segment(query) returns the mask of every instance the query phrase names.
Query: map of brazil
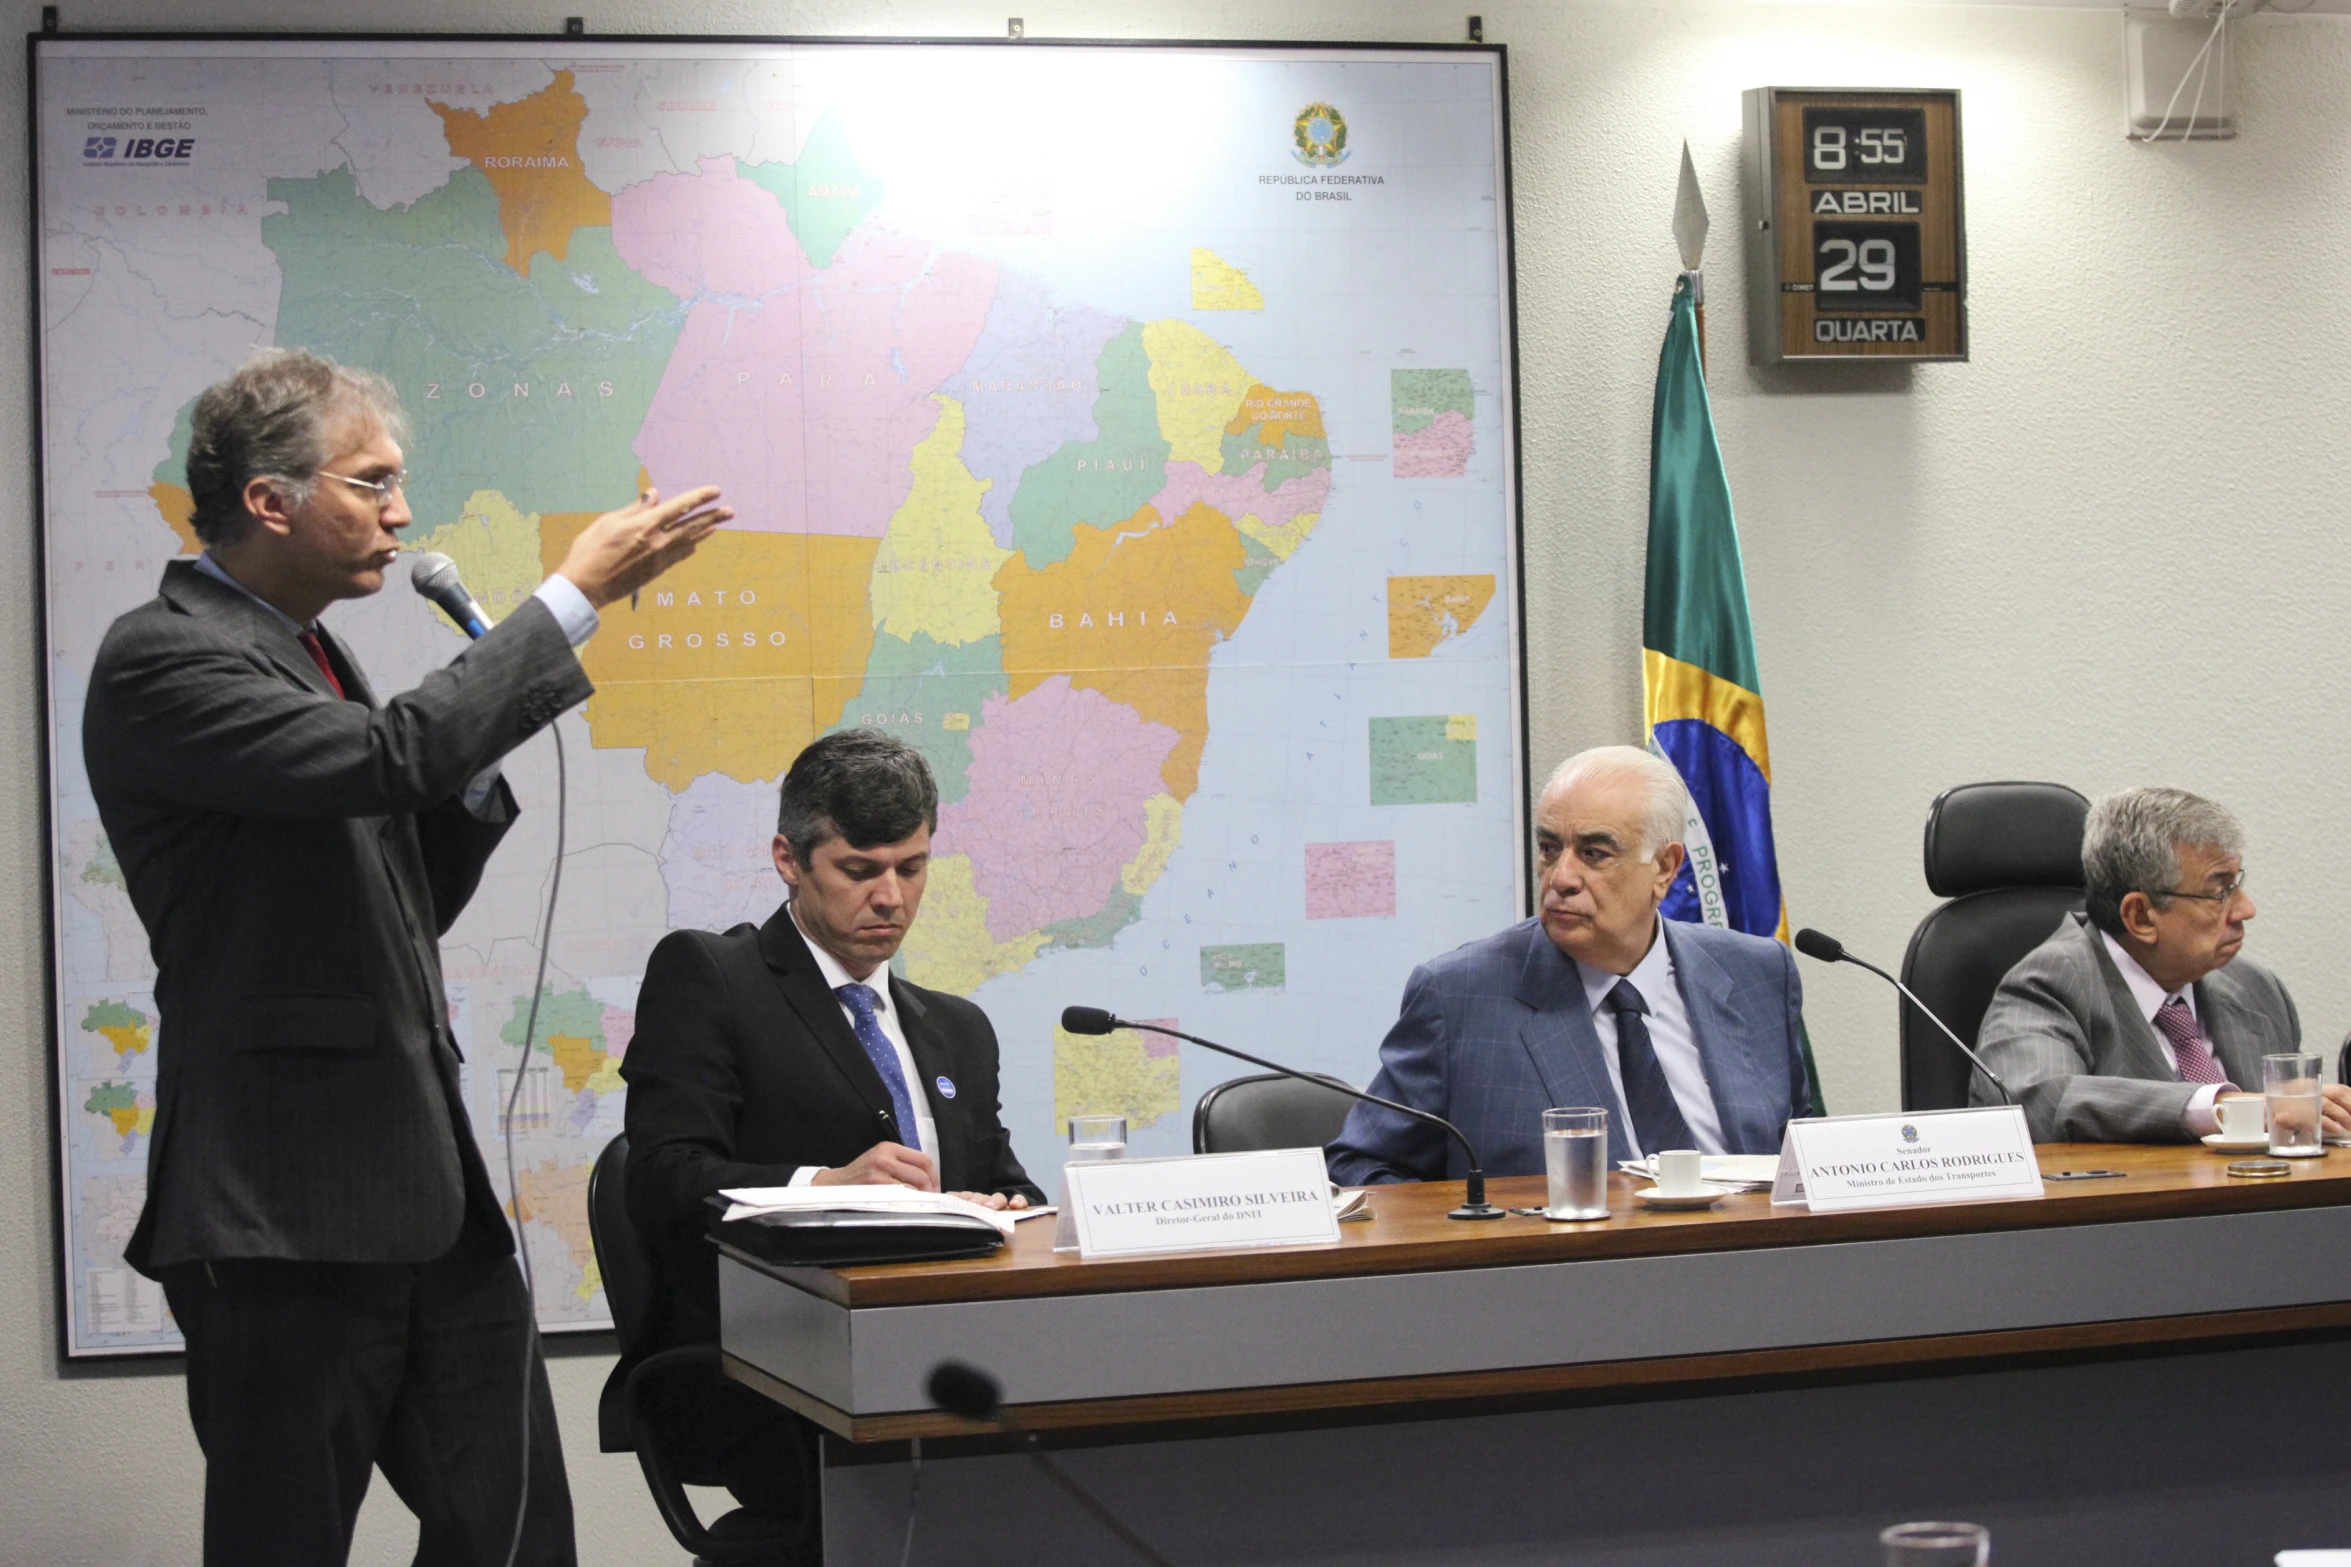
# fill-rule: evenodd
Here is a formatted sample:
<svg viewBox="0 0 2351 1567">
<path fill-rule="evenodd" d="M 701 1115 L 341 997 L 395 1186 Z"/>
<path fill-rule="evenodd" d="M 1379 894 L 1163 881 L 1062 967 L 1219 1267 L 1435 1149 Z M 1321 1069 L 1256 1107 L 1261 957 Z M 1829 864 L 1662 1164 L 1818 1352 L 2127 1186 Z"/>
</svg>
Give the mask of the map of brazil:
<svg viewBox="0 0 2351 1567">
<path fill-rule="evenodd" d="M 65 1292 L 72 1353 L 132 1354 L 177 1342 L 160 1293 L 121 1260 L 140 1201 L 169 1029 L 153 1004 L 154 970 L 78 761 L 80 700 L 99 635 L 197 544 L 183 472 L 194 396 L 261 344 L 303 345 L 389 377 L 410 418 L 407 548 L 447 553 L 494 620 L 526 599 L 589 520 L 639 489 L 721 485 L 738 519 L 601 626 L 580 654 L 596 694 L 558 725 L 568 769 L 567 857 L 536 1029 L 525 1037 L 555 825 L 555 755 L 540 738 L 505 761 L 524 812 L 443 948 L 475 1134 L 516 1141 L 508 1210 L 530 1252 L 550 1329 L 608 1322 L 584 1207 L 588 1167 L 622 1123 L 642 959 L 666 930 L 764 921 L 782 900 L 768 854 L 779 777 L 811 739 L 853 725 L 886 729 L 926 754 L 942 795 L 927 893 L 897 971 L 980 1002 L 1001 1036 L 1004 1116 L 1029 1170 L 1050 1187 L 1072 1113 L 1124 1113 L 1137 1154 L 1189 1151 L 1191 1103 L 1241 1066 L 1154 1034 L 1066 1035 L 1058 1011 L 1083 1001 L 1365 1082 L 1410 966 L 1518 918 L 1524 873 L 1507 268 L 1498 71 L 1487 57 L 1402 51 L 801 45 L 267 44 L 67 40 L 39 66 L 43 395 Z M 406 687 L 463 643 L 393 573 L 394 591 L 329 611 L 381 690 Z"/>
</svg>

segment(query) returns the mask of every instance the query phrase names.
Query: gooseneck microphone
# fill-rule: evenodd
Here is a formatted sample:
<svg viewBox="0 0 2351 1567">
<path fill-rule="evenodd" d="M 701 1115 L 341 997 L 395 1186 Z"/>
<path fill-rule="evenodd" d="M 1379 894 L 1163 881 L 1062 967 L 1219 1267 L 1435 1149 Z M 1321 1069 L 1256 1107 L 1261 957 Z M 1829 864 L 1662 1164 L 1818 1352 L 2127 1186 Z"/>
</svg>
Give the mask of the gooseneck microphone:
<svg viewBox="0 0 2351 1567">
<path fill-rule="evenodd" d="M 1463 1204 L 1450 1211 L 1448 1217 L 1457 1220 L 1500 1219 L 1506 1211 L 1486 1201 L 1485 1178 L 1475 1149 L 1456 1125 L 1434 1114 L 1362 1091 L 1330 1076 L 1306 1073 L 1197 1036 L 1155 1024 L 1122 1019 L 1101 1008 L 1073 1006 L 1064 1009 L 1060 1026 L 1070 1034 L 1103 1035 L 1118 1029 L 1143 1030 L 1186 1041 L 1287 1077 L 1314 1083 L 1367 1103 L 1378 1105 L 1440 1128 L 1461 1144 L 1469 1163 Z"/>
<path fill-rule="evenodd" d="M 1174 1567 L 1167 1559 L 1144 1541 L 1062 1469 L 1045 1453 L 1036 1434 L 1023 1427 L 1003 1409 L 1001 1387 L 990 1373 L 961 1362 L 950 1360 L 938 1363 L 928 1377 L 927 1390 L 932 1403 L 942 1411 L 979 1424 L 991 1424 L 1020 1439 L 1026 1451 L 1043 1473 L 1078 1505 L 1143 1560 L 1157 1567 Z"/>
<path fill-rule="evenodd" d="M 417 593 L 433 602 L 470 638 L 478 639 L 487 634 L 489 624 L 486 614 L 462 583 L 459 569 L 451 558 L 439 552 L 428 552 L 414 556 L 409 579 Z"/>
<path fill-rule="evenodd" d="M 1894 975 L 1850 953 L 1840 941 L 1815 929 L 1805 928 L 1795 933 L 1794 944 L 1799 953 L 1826 963 L 1848 962 L 1863 968 L 1888 982 L 1923 1016 L 1933 1023 L 1998 1091 L 2004 1104 L 2015 1102 L 2003 1082 L 1973 1049 L 1931 1009 Z"/>
</svg>

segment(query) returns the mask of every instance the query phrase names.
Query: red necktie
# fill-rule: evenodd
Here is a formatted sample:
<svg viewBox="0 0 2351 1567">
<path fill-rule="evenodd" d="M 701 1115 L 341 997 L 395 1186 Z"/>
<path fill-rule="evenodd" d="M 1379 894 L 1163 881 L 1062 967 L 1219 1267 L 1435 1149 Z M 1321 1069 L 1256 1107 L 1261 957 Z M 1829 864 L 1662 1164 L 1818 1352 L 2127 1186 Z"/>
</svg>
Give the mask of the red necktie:
<svg viewBox="0 0 2351 1567">
<path fill-rule="evenodd" d="M 315 628 L 303 630 L 299 635 L 299 640 L 311 657 L 338 698 L 345 697 L 344 689 L 332 667 L 320 634 Z"/>
</svg>

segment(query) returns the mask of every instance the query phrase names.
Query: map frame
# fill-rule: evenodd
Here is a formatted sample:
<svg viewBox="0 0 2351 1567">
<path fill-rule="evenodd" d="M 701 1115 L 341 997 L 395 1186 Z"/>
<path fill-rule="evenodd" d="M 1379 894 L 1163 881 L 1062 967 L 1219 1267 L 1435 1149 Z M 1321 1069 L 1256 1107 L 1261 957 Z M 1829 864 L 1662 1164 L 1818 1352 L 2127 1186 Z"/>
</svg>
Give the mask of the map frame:
<svg viewBox="0 0 2351 1567">
<path fill-rule="evenodd" d="M 817 35 L 236 31 L 149 30 L 83 34 L 33 31 L 27 34 L 30 294 L 34 364 L 31 461 L 39 516 L 32 548 L 42 591 L 34 619 L 42 656 L 35 687 L 43 718 L 42 808 L 46 851 L 41 870 L 42 941 L 48 968 L 42 1006 L 52 1115 L 49 1119 L 58 1354 L 68 1362 L 143 1360 L 184 1354 L 179 1345 L 99 1346 L 82 1341 L 72 1280 L 74 1195 L 69 1013 L 64 948 L 64 835 L 59 768 L 63 746 L 78 748 L 78 736 L 59 732 L 52 534 L 59 502 L 51 492 L 50 462 L 52 348 L 45 304 L 51 234 L 44 180 L 44 57 L 170 45 L 176 55 L 244 57 L 241 51 L 283 51 L 296 60 L 342 57 L 380 46 L 435 49 L 434 58 L 462 59 L 470 49 L 505 59 L 520 51 L 534 58 L 605 56 L 634 61 L 707 49 L 738 53 L 849 50 L 1165 51 L 1287 61 L 1332 57 L 1471 58 L 1492 66 L 1496 232 L 1500 255 L 1501 440 L 1508 579 L 1498 596 L 1507 619 L 1511 770 L 1512 881 L 1518 918 L 1531 912 L 1533 888 L 1526 844 L 1532 773 L 1525 626 L 1525 536 L 1513 168 L 1507 45 L 1482 42 L 1397 43 L 1343 40 L 1123 39 Z M 541 1323 L 548 1335 L 611 1332 L 610 1323 Z M 483 1142 L 484 1157 L 495 1164 L 496 1143 Z"/>
</svg>

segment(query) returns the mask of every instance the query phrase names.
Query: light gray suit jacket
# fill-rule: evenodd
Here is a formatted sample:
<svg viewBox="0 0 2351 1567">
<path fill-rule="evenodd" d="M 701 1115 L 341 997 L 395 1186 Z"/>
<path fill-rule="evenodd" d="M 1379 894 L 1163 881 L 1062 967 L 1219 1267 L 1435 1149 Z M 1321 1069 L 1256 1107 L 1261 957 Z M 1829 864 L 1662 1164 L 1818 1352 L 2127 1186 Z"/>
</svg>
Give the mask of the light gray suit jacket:
<svg viewBox="0 0 2351 1567">
<path fill-rule="evenodd" d="M 2006 974 L 1980 1026 L 1977 1049 L 2024 1108 L 2035 1141 L 2184 1141 L 2181 1119 L 2199 1085 L 2181 1082 L 2094 926 L 2076 913 Z M 2193 986 L 2197 1014 L 2225 1073 L 2240 1089 L 2260 1090 L 2263 1055 L 2300 1049 L 2299 1016 L 2283 984 L 2270 972 L 2240 957 Z M 1999 1095 L 1978 1071 L 1970 1084 L 1974 1104 L 1998 1104 Z"/>
<path fill-rule="evenodd" d="M 1418 967 L 1407 983 L 1400 1018 L 1386 1037 L 1370 1092 L 1447 1117 L 1472 1141 L 1489 1176 L 1543 1173 L 1541 1111 L 1553 1107 L 1596 1106 L 1611 1110 L 1611 1160 L 1630 1156 L 1625 1109 L 1608 1073 L 1580 972 L 1532 918 Z M 1790 953 L 1774 940 L 1668 919 L 1662 926 L 1728 1152 L 1776 1153 L 1786 1121 L 1807 1112 L 1810 1094 L 1801 1051 L 1801 988 Z M 1346 1185 L 1462 1178 L 1468 1168 L 1460 1145 L 1437 1128 L 1377 1106 L 1358 1103 L 1326 1155 L 1333 1179 Z"/>
</svg>

